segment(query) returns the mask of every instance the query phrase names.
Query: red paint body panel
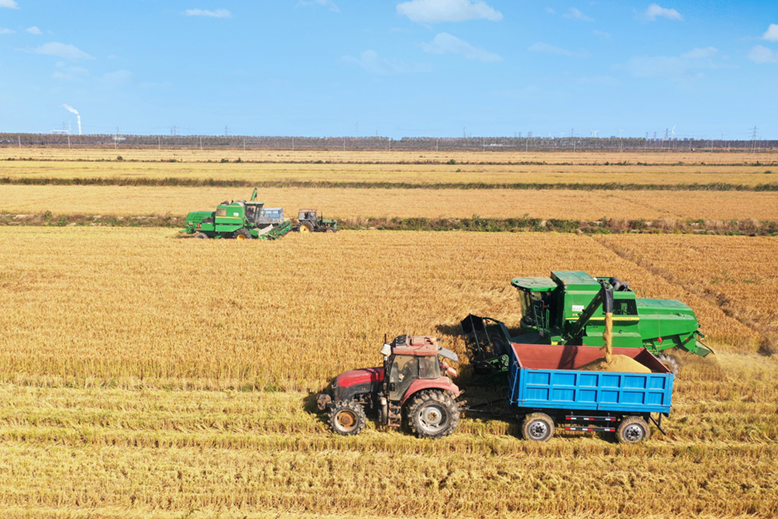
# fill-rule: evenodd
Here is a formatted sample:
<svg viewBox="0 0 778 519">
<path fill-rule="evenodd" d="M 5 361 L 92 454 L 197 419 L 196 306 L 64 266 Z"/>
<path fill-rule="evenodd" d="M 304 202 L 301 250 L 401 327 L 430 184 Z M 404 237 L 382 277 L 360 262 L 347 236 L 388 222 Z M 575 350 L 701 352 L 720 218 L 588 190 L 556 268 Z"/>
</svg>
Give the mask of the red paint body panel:
<svg viewBox="0 0 778 519">
<path fill-rule="evenodd" d="M 374 368 L 368 368 L 352 370 L 341 373 L 336 379 L 336 383 L 338 387 L 350 387 L 354 385 L 367 383 L 380 382 L 384 380 L 384 367 L 376 367 Z"/>
<path fill-rule="evenodd" d="M 423 379 L 417 380 L 412 383 L 411 384 L 403 397 L 402 404 L 403 404 L 414 394 L 422 390 L 429 389 L 438 389 L 452 392 L 454 397 L 459 396 L 460 391 L 457 385 L 452 382 L 449 378 L 444 376 L 437 379 Z"/>
</svg>

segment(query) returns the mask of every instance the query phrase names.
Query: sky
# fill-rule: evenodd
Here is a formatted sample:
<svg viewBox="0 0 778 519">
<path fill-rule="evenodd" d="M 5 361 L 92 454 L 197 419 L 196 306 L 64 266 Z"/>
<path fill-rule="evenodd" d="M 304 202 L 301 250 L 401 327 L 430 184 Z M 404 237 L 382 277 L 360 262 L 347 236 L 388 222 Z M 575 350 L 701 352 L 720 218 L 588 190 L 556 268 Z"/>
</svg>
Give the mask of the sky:
<svg viewBox="0 0 778 519">
<path fill-rule="evenodd" d="M 262 1 L 178 0 L 71 1 L 0 0 L 0 132 L 46 133 L 65 129 L 78 134 L 76 110 L 84 133 L 164 135 L 202 135 L 443 137 L 542 136 L 611 136 L 752 139 L 778 139 L 778 0 L 700 2 L 688 0 L 631 1 L 425 0 L 266 0 Z"/>
</svg>

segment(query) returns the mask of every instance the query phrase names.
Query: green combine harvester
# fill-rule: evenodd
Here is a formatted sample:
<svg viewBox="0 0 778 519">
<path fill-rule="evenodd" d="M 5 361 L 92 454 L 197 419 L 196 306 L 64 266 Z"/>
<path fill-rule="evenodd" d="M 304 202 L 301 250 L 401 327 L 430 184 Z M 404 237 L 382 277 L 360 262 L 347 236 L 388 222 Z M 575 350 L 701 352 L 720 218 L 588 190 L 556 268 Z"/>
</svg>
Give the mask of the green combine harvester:
<svg viewBox="0 0 778 519">
<path fill-rule="evenodd" d="M 700 341 L 705 337 L 699 330 L 699 324 L 692 309 L 682 302 L 675 300 L 637 298 L 627 283 L 611 277 L 593 277 L 583 271 L 553 271 L 550 277 L 525 277 L 512 279 L 511 284 L 519 290 L 522 314 L 521 327 L 517 336 L 512 337 L 503 323 L 492 318 L 469 315 L 461 323 L 470 359 L 476 375 L 490 377 L 507 371 L 507 353 L 510 343 L 585 346 L 604 346 L 605 318 L 603 306 L 613 309 L 613 347 L 626 348 L 647 348 L 677 375 L 678 361 L 666 352 L 672 348 L 678 348 L 704 357 L 714 351 Z"/>
<path fill-rule="evenodd" d="M 181 231 L 201 239 L 257 239 L 272 240 L 282 237 L 293 229 L 291 222 L 284 221 L 283 208 L 264 208 L 264 203 L 255 201 L 257 196 L 257 189 L 254 190 L 250 201 L 241 200 L 229 202 L 221 202 L 215 211 L 200 211 L 190 212 L 186 218 L 186 229 Z"/>
</svg>

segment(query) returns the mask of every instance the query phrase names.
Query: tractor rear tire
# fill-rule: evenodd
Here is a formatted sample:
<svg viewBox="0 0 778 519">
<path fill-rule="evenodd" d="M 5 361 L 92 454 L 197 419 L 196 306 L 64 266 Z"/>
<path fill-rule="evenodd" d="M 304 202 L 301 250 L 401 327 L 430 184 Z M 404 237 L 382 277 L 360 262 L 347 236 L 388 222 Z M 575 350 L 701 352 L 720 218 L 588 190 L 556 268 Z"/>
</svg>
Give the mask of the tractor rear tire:
<svg viewBox="0 0 778 519">
<path fill-rule="evenodd" d="M 522 425 L 522 436 L 527 440 L 542 442 L 548 441 L 555 433 L 555 425 L 553 419 L 548 415 L 544 413 L 533 413 L 526 416 Z"/>
<path fill-rule="evenodd" d="M 313 225 L 310 225 L 312 224 L 306 222 L 301 224 L 299 229 L 299 233 L 304 234 L 313 232 Z"/>
<path fill-rule="evenodd" d="M 197 232 L 194 237 L 197 239 L 208 239 L 209 237 L 208 235 L 202 232 Z"/>
<path fill-rule="evenodd" d="M 330 412 L 329 417 L 329 423 L 332 430 L 339 435 L 348 436 L 353 436 L 359 434 L 364 428 L 366 424 L 366 415 L 363 406 L 352 400 L 337 402 Z"/>
<path fill-rule="evenodd" d="M 457 428 L 460 418 L 460 410 L 450 393 L 432 390 L 433 391 L 423 391 L 413 396 L 407 409 L 408 427 L 420 438 L 440 438 L 450 435 Z"/>
<path fill-rule="evenodd" d="M 244 228 L 240 228 L 234 232 L 234 238 L 237 240 L 241 240 L 252 239 L 252 236 L 248 229 Z"/>
<path fill-rule="evenodd" d="M 617 429 L 616 434 L 618 441 L 622 443 L 634 444 L 650 438 L 651 434 L 650 428 L 647 422 L 642 418 L 638 416 L 628 416 L 622 420 Z"/>
<path fill-rule="evenodd" d="M 680 366 L 677 360 L 673 355 L 667 354 L 659 354 L 655 357 L 675 375 L 678 376 L 680 371 Z"/>
</svg>

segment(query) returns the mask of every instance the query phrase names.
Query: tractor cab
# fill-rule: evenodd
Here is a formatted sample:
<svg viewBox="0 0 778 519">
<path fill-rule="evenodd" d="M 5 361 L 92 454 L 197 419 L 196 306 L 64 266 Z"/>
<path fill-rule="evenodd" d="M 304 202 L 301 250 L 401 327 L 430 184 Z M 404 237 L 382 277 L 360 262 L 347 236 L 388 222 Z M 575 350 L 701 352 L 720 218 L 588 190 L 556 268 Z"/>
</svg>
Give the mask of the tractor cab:
<svg viewBox="0 0 778 519">
<path fill-rule="evenodd" d="M 399 400 L 404 402 L 406 393 L 415 382 L 422 380 L 437 380 L 441 378 L 441 369 L 452 377 L 456 377 L 456 371 L 449 367 L 445 360 L 438 359 L 438 354 L 444 359 L 449 359 L 457 363 L 458 357 L 454 352 L 438 346 L 436 338 L 401 335 L 395 339 L 391 345 L 385 344 L 381 351 L 385 358 L 385 372 L 389 372 L 388 383 L 388 399 L 394 401 Z"/>
</svg>

